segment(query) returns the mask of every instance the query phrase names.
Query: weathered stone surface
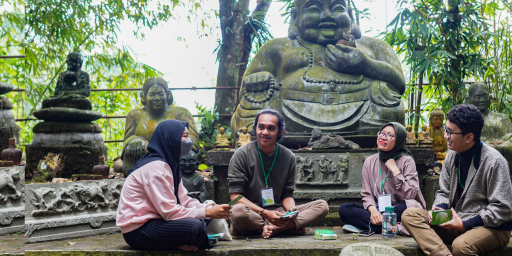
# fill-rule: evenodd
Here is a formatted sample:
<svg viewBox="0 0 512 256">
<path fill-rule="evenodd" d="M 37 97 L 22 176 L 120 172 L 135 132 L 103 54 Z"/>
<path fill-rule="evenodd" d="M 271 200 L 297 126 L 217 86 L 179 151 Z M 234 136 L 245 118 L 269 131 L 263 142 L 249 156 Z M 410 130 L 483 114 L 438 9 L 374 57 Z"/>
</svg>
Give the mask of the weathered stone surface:
<svg viewBox="0 0 512 256">
<path fill-rule="evenodd" d="M 350 245 L 344 248 L 340 254 L 340 256 L 404 256 L 404 254 L 397 250 L 389 246 L 372 243 L 359 243 L 352 245 Z"/>
<path fill-rule="evenodd" d="M 26 211 L 26 242 L 29 243 L 102 234 L 108 232 L 118 232 L 119 230 L 115 225 L 116 212 L 122 187 L 124 183 L 124 179 L 112 179 L 108 180 L 55 183 L 37 184 L 27 184 L 27 198 L 25 207 Z"/>
<path fill-rule="evenodd" d="M 308 147 L 312 148 L 313 150 L 332 149 L 340 148 L 341 149 L 345 148 L 356 149 L 360 149 L 359 145 L 356 144 L 349 140 L 345 140 L 342 136 L 328 133 L 322 133 L 320 129 L 316 128 L 312 131 L 311 137 L 308 143 Z"/>
<path fill-rule="evenodd" d="M 359 236 L 356 241 L 352 239 L 351 234 L 343 232 L 340 227 L 331 228 L 339 239 L 320 241 L 313 238 L 314 231 L 319 228 L 314 227 L 304 236 L 279 236 L 269 239 L 264 239 L 256 237 L 244 237 L 230 241 L 219 241 L 216 247 L 209 250 L 200 250 L 196 252 L 170 251 L 136 251 L 126 244 L 121 233 L 77 239 L 66 239 L 66 241 L 56 241 L 25 244 L 26 256 L 60 256 L 64 255 L 77 256 L 150 256 L 179 255 L 196 256 L 202 255 L 211 256 L 291 256 L 305 255 L 310 256 L 338 256 L 342 250 L 348 246 L 360 243 L 372 243 L 390 246 L 407 256 L 424 256 L 417 244 L 412 237 L 397 236 L 393 239 L 384 239 L 379 235 L 364 237 Z M 497 256 L 512 255 L 512 240 L 506 247 L 495 250 L 485 254 L 482 256 Z M 329 229 L 324 226 L 319 229 Z"/>
<path fill-rule="evenodd" d="M 12 101 L 7 98 L 3 96 L 0 96 L 0 109 L 2 110 L 6 110 L 13 109 L 13 106 Z"/>
<path fill-rule="evenodd" d="M 68 108 L 72 108 L 86 110 L 91 110 L 92 108 L 92 103 L 89 99 L 82 97 L 52 97 L 47 99 L 43 100 L 42 104 L 42 108 L 63 107 Z"/>
<path fill-rule="evenodd" d="M 24 166 L 16 166 L 14 167 L 6 167 L 0 168 L 0 236 L 12 233 L 24 231 L 25 203 L 25 191 Z"/>
<path fill-rule="evenodd" d="M 33 129 L 33 133 L 44 133 L 48 134 L 55 133 L 102 133 L 102 127 L 96 123 L 86 122 L 58 122 L 47 121 L 41 122 L 36 124 Z"/>
<path fill-rule="evenodd" d="M 67 133 L 55 134 L 47 134 L 39 133 L 35 135 L 32 143 L 26 147 L 26 173 L 27 177 L 32 177 L 33 170 L 36 170 L 40 160 L 44 159 L 50 152 L 56 154 L 62 153 L 65 157 L 64 166 L 62 173 L 62 177 L 66 178 L 70 178 L 72 174 L 91 174 L 94 166 L 97 162 L 98 156 L 106 156 L 108 149 L 104 146 L 101 134 L 95 134 L 91 133 L 87 134 L 81 133 L 65 134 Z"/>
<path fill-rule="evenodd" d="M 5 256 L 24 256 L 25 254 L 25 243 L 24 234 L 20 232 L 16 232 L 9 235 L 0 236 L 0 255 Z"/>
<path fill-rule="evenodd" d="M 5 94 L 13 90 L 15 88 L 11 85 L 3 82 L 0 82 L 0 95 Z"/>
<path fill-rule="evenodd" d="M 15 138 L 17 142 L 18 140 L 19 142 L 19 134 L 20 128 L 16 125 L 14 115 L 12 110 L 0 110 L 0 150 L 2 150 L 8 148 L 9 144 L 9 138 Z"/>
<path fill-rule="evenodd" d="M 70 121 L 79 122 L 89 122 L 94 121 L 102 117 L 102 114 L 98 112 L 89 110 L 85 110 L 69 108 L 58 107 L 51 108 L 41 109 L 34 112 L 34 116 L 39 119 L 47 121 L 65 121 L 72 122 Z"/>
</svg>

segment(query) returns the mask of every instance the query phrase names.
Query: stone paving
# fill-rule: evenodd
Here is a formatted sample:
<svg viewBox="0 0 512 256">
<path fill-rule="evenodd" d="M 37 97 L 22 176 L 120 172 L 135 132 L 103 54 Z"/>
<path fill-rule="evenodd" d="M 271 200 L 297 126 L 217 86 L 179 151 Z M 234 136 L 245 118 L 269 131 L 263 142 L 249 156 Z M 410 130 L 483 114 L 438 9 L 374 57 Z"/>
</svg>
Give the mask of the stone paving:
<svg viewBox="0 0 512 256">
<path fill-rule="evenodd" d="M 20 232 L 17 233 L 3 236 L 0 236 L 0 255 L 4 256 L 9 255 L 23 255 L 24 253 L 24 246 L 25 248 L 24 239 L 24 234 Z"/>
<path fill-rule="evenodd" d="M 339 255 L 342 249 L 347 246 L 355 243 L 364 242 L 368 242 L 388 245 L 400 251 L 406 255 L 417 256 L 424 255 L 418 248 L 417 244 L 412 238 L 399 236 L 394 239 L 384 239 L 379 235 L 374 235 L 370 237 L 358 237 L 357 240 L 353 240 L 350 234 L 345 233 L 338 227 L 326 228 L 331 229 L 338 235 L 338 240 L 332 240 L 320 241 L 313 238 L 314 227 L 306 236 L 280 236 L 267 240 L 256 237 L 237 239 L 230 241 L 219 241 L 218 245 L 212 249 L 207 251 L 191 252 L 171 251 L 167 252 L 153 252 L 137 251 L 130 249 L 123 239 L 122 234 L 118 233 L 75 239 L 41 243 L 25 244 L 25 254 L 28 256 L 50 256 L 57 255 L 98 256 L 167 255 L 248 255 L 254 256 L 261 255 L 271 255 L 275 256 L 286 255 Z M 507 247 L 487 254 L 487 256 L 497 256 L 512 255 L 512 241 Z"/>
</svg>

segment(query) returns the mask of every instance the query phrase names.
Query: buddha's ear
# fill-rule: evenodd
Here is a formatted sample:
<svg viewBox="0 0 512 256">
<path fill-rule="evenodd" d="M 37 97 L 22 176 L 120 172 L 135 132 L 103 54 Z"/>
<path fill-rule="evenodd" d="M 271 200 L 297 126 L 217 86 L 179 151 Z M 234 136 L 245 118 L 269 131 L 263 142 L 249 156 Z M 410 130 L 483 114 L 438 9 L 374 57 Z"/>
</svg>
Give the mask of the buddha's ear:
<svg viewBox="0 0 512 256">
<path fill-rule="evenodd" d="M 299 35 L 298 30 L 296 24 L 297 12 L 297 8 L 295 7 L 294 6 L 291 10 L 291 15 L 290 25 L 288 31 L 288 38 L 292 40 L 295 40 L 298 36 Z"/>
<path fill-rule="evenodd" d="M 351 7 L 348 8 L 348 13 L 351 20 L 351 35 L 354 36 L 355 39 L 360 39 L 362 35 L 359 25 L 358 25 L 356 20 L 354 17 L 353 12 L 353 8 Z"/>
<path fill-rule="evenodd" d="M 140 92 L 140 96 L 142 105 L 145 105 L 145 96 L 143 92 Z"/>
<path fill-rule="evenodd" d="M 172 92 L 169 88 L 165 89 L 168 91 L 166 91 L 167 95 L 167 103 L 170 107 L 171 106 L 173 102 L 173 97 Z"/>
</svg>

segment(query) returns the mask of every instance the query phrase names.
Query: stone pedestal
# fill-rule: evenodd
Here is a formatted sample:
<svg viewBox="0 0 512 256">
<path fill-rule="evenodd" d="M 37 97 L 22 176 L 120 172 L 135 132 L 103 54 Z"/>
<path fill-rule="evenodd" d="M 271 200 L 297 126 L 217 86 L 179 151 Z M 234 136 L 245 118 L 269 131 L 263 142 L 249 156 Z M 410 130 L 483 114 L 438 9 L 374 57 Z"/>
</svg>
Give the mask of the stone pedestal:
<svg viewBox="0 0 512 256">
<path fill-rule="evenodd" d="M 26 216 L 25 221 L 26 227 L 25 242 L 30 243 L 39 242 L 96 235 L 107 233 L 114 233 L 120 230 L 115 224 L 117 208 L 119 201 L 121 190 L 124 183 L 125 179 L 111 179 L 107 180 L 36 184 L 27 184 Z"/>
<path fill-rule="evenodd" d="M 336 211 L 341 204 L 350 202 L 357 203 L 361 203 L 362 169 L 365 158 L 373 154 L 377 153 L 377 149 L 365 149 L 363 150 L 333 150 L 311 151 L 303 151 L 293 150 L 297 158 L 301 160 L 297 164 L 296 188 L 294 194 L 294 198 L 297 204 L 301 204 L 320 199 L 326 200 L 330 207 L 331 211 Z M 215 202 L 220 204 L 229 202 L 229 191 L 227 178 L 229 162 L 234 152 L 218 152 L 210 151 L 207 156 L 208 164 L 213 166 L 214 174 L 218 179 L 215 184 Z M 432 148 L 409 148 L 415 161 L 420 181 L 420 185 L 422 185 L 422 179 L 427 173 L 427 167 L 426 165 L 435 161 L 435 154 Z"/>
<path fill-rule="evenodd" d="M 6 167 L 0 168 L 0 236 L 17 232 L 20 232 L 24 231 L 25 219 L 25 191 L 24 166 L 16 166 L 12 167 Z"/>
<path fill-rule="evenodd" d="M 27 177 L 32 177 L 34 170 L 36 170 L 40 160 L 44 159 L 48 153 L 52 153 L 57 154 L 61 153 L 65 156 L 62 178 L 70 178 L 74 174 L 92 174 L 93 167 L 97 164 L 100 156 L 107 156 L 107 147 L 104 145 L 100 127 L 96 124 L 92 123 L 78 123 L 48 122 L 46 121 L 37 125 L 33 129 L 35 133 L 32 143 L 26 147 L 26 151 Z M 53 125 L 54 129 L 50 129 Z"/>
</svg>

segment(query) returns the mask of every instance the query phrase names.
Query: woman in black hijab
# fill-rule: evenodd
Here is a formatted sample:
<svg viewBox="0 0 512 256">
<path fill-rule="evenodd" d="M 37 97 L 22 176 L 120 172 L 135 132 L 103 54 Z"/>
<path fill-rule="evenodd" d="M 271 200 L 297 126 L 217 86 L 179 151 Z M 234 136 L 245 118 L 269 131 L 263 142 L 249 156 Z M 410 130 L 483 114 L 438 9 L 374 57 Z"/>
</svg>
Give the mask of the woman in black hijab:
<svg viewBox="0 0 512 256">
<path fill-rule="evenodd" d="M 363 204 L 357 204 L 351 203 L 342 205 L 339 209 L 339 214 L 342 221 L 346 224 L 345 230 L 355 230 L 359 229 L 366 230 L 370 229 L 378 233 L 382 232 L 382 226 L 383 217 L 381 213 L 384 211 L 385 206 L 394 206 L 394 211 L 397 215 L 398 224 L 397 229 L 402 234 L 409 235 L 401 223 L 401 214 L 408 208 L 416 208 L 425 209 L 425 202 L 419 187 L 418 174 L 416 170 L 416 165 L 409 150 L 405 148 L 407 133 L 403 125 L 395 122 L 391 122 L 381 127 L 382 128 L 378 131 L 377 142 L 379 152 L 365 159 L 362 172 L 363 178 L 363 182 L 361 192 Z M 386 201 L 391 201 L 390 205 L 385 204 Z"/>
<path fill-rule="evenodd" d="M 116 224 L 120 227 L 126 242 L 135 249 L 148 250 L 167 250 L 178 249 L 192 251 L 210 248 L 207 235 L 205 218 L 228 218 L 230 214 L 230 206 L 226 204 L 213 206 L 201 204 L 198 200 L 188 197 L 186 188 L 182 184 L 179 162 L 180 157 L 188 154 L 193 144 L 188 135 L 187 122 L 172 120 L 161 121 L 155 130 L 147 146 L 149 152 L 139 160 L 129 171 L 121 193 L 116 219 Z"/>
</svg>

